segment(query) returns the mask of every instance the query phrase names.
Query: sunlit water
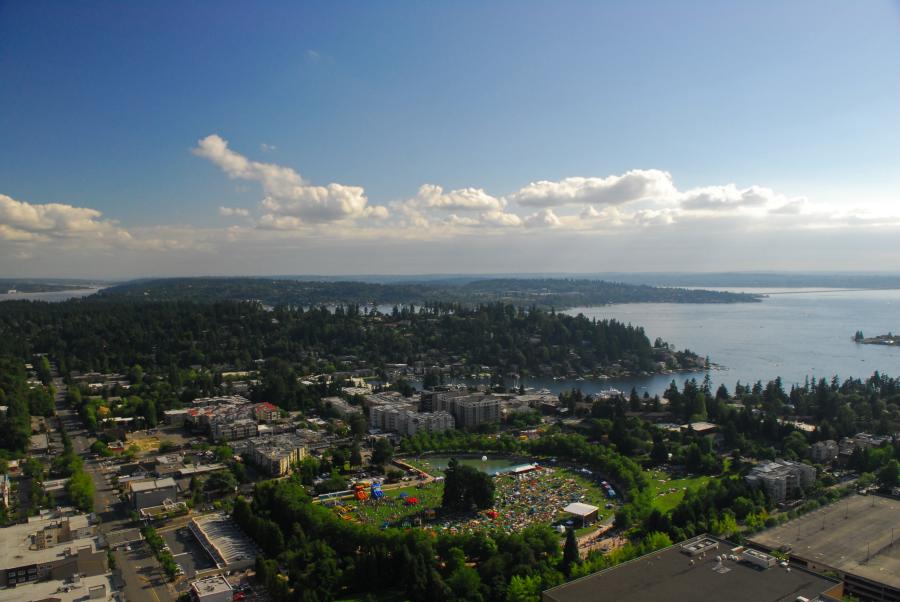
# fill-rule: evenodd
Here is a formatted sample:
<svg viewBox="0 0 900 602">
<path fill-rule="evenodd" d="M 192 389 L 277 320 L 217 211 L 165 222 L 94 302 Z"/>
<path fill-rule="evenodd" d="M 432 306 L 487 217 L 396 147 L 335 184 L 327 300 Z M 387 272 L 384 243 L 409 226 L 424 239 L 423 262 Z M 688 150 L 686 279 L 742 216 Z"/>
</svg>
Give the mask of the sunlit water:
<svg viewBox="0 0 900 602">
<path fill-rule="evenodd" d="M 32 292 L 0 293 L 0 301 L 25 300 L 55 302 L 59 302 L 74 298 L 80 298 L 89 296 L 101 290 L 100 288 L 88 288 L 86 289 L 75 289 L 62 291 L 44 292 Z"/>
<path fill-rule="evenodd" d="M 900 377 L 900 347 L 856 344 L 851 337 L 859 329 L 869 336 L 900 331 L 900 290 L 866 291 L 857 290 L 818 292 L 790 289 L 784 294 L 772 294 L 760 303 L 734 304 L 631 304 L 575 308 L 565 312 L 600 319 L 611 318 L 643 327 L 651 341 L 659 337 L 680 349 L 688 349 L 708 357 L 724 369 L 709 372 L 715 384 L 723 383 L 731 389 L 738 380 L 744 383 L 781 376 L 787 384 L 802 383 L 806 376 L 825 377 L 866 377 L 876 371 Z M 680 374 L 574 383 L 556 381 L 527 383 L 527 386 L 548 386 L 552 391 L 577 385 L 588 391 L 614 386 L 627 392 L 632 386 L 652 394 L 663 390 L 673 378 L 680 382 L 686 377 Z M 775 293 L 764 289 L 743 289 L 748 292 Z M 702 379 L 703 373 L 689 375 Z"/>
</svg>

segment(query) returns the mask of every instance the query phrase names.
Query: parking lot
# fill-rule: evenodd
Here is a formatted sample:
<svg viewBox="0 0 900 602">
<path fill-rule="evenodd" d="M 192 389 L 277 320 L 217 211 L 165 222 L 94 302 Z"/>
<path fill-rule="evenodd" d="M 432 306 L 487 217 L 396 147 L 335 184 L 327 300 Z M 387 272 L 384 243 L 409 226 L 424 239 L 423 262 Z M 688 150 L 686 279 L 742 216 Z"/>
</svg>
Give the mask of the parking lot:
<svg viewBox="0 0 900 602">
<path fill-rule="evenodd" d="M 165 542 L 169 547 L 176 562 L 183 568 L 185 576 L 189 581 L 199 572 L 217 568 L 212 559 L 198 543 L 187 527 L 183 527 L 178 529 L 161 533 Z"/>
</svg>

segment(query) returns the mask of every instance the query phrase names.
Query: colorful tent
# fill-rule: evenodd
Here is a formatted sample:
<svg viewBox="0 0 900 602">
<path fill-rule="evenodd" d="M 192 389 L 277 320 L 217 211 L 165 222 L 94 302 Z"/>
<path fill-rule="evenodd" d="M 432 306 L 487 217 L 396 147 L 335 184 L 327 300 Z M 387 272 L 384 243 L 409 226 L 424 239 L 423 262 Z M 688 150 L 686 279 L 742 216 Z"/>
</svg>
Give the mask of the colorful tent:
<svg viewBox="0 0 900 602">
<path fill-rule="evenodd" d="M 371 498 L 376 499 L 382 499 L 384 495 L 383 491 L 379 483 L 375 483 L 371 486 L 371 490 L 370 492 Z"/>
</svg>

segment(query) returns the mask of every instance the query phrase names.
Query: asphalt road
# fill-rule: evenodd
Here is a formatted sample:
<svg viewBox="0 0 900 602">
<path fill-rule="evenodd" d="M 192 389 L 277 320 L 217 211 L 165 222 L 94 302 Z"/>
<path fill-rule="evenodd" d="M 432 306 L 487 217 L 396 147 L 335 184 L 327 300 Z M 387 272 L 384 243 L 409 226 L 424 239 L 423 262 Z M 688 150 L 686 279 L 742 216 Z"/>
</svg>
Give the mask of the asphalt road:
<svg viewBox="0 0 900 602">
<path fill-rule="evenodd" d="M 90 458 L 90 440 L 76 412 L 68 407 L 65 400 L 65 385 L 59 377 L 53 380 L 57 391 L 55 401 L 57 416 L 61 425 L 71 437 L 74 449 L 84 459 L 86 471 L 91 475 L 95 485 L 94 508 L 101 521 L 99 531 L 103 534 L 133 526 L 127 503 L 119 500 L 117 492 L 110 482 L 113 473 L 105 473 L 97 461 Z M 131 545 L 131 552 L 121 549 L 113 552 L 117 569 L 113 572 L 124 593 L 124 599 L 130 602 L 175 602 L 175 589 L 168 584 L 160 566 L 145 542 Z"/>
</svg>

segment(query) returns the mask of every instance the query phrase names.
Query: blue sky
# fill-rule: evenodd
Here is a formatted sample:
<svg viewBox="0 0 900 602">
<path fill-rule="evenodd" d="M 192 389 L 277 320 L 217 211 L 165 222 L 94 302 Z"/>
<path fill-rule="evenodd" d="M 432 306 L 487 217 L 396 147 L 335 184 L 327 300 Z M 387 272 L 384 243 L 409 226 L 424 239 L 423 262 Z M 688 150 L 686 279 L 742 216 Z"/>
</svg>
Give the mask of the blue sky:
<svg viewBox="0 0 900 602">
<path fill-rule="evenodd" d="M 463 240 L 478 240 L 463 263 L 488 271 L 509 269 L 501 255 L 511 244 L 548 270 L 658 269 L 658 261 L 621 252 L 649 236 L 674 249 L 690 246 L 693 235 L 714 229 L 739 244 L 715 266 L 680 255 L 673 269 L 806 269 L 824 258 L 815 252 L 792 260 L 752 257 L 762 232 L 776 228 L 795 238 L 845 250 L 820 269 L 870 267 L 900 256 L 895 247 L 850 266 L 846 255 L 861 230 L 890 241 L 900 222 L 900 2 L 727 2 L 155 3 L 0 2 L 0 195 L 10 199 L 0 213 L 0 273 L 14 275 L 133 275 L 183 273 L 366 271 L 352 258 L 363 252 L 377 259 L 380 273 L 458 271 L 452 264 L 425 253 L 419 265 L 407 258 L 435 240 L 447 254 Z M 525 186 L 540 181 L 580 187 L 566 178 L 619 178 L 633 170 L 651 170 L 652 191 L 616 199 L 588 194 L 524 202 Z M 361 187 L 351 208 L 336 191 L 290 190 L 258 173 L 229 171 L 225 158 L 197 146 L 211 134 L 227 142 L 227 151 L 263 164 L 290 168 L 304 184 Z M 440 186 L 444 192 L 479 188 L 489 199 L 470 204 L 419 195 L 422 184 Z M 618 255 L 619 266 L 570 265 L 597 247 Z M 566 239 L 574 231 L 581 246 L 555 256 L 539 249 Z M 734 191 L 714 190 L 717 210 L 697 200 L 700 190 L 733 184 Z M 52 262 L 50 248 L 78 247 L 64 263 Z M 343 208 L 310 212 L 309 196 Z M 772 215 L 803 215 L 791 223 Z M 768 189 L 760 201 L 753 186 Z"/>
</svg>

